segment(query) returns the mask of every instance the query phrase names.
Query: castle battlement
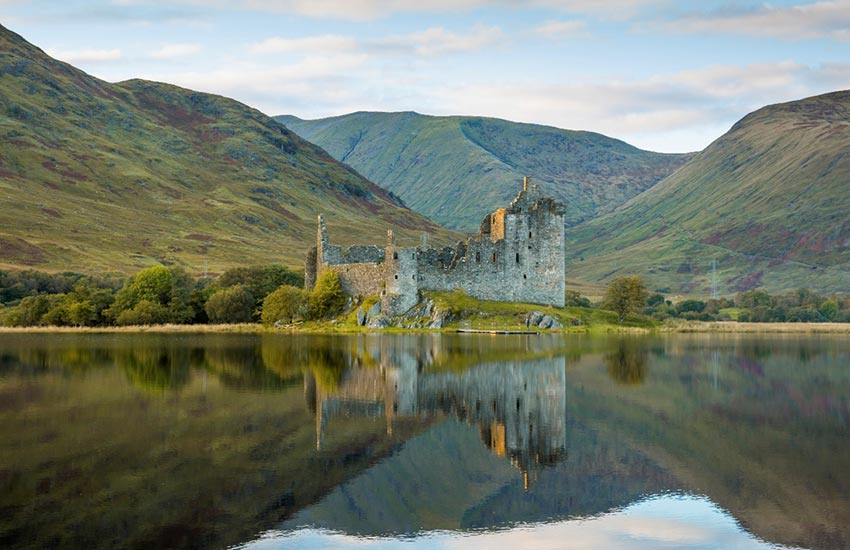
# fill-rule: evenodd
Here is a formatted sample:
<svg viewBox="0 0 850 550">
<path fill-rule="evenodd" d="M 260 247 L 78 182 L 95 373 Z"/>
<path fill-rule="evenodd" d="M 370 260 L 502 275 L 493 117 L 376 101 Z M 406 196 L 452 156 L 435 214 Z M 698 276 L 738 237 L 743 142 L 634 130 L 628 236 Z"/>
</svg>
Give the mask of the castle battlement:
<svg viewBox="0 0 850 550">
<path fill-rule="evenodd" d="M 486 300 L 525 302 L 559 306 L 564 306 L 565 277 L 564 230 L 564 206 L 544 194 L 526 178 L 522 189 L 508 207 L 499 209 L 484 217 L 478 235 L 459 242 L 453 247 L 436 248 L 428 246 L 426 240 L 418 247 L 397 247 L 390 230 L 384 250 L 374 246 L 353 246 L 345 249 L 329 243 L 323 216 L 319 216 L 317 245 L 307 253 L 305 288 L 312 289 L 316 279 L 324 270 L 333 269 L 339 272 L 343 289 L 351 295 L 381 295 L 383 312 L 397 316 L 418 303 L 421 290 L 449 290 L 462 289 L 471 296 Z"/>
</svg>

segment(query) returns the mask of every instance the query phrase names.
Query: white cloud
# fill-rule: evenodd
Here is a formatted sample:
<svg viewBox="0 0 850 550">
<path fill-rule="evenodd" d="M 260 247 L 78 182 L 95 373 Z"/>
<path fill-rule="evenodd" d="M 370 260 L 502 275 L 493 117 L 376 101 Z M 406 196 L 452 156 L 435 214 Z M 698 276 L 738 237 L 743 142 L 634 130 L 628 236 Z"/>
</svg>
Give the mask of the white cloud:
<svg viewBox="0 0 850 550">
<path fill-rule="evenodd" d="M 52 57 L 70 63 L 92 63 L 116 61 L 122 59 L 122 53 L 120 49 L 92 49 L 70 50 L 61 50 L 49 49 L 45 52 Z"/>
<path fill-rule="evenodd" d="M 184 4 L 201 5 L 208 7 L 248 9 L 258 11 L 282 13 L 295 13 L 309 17 L 342 19 L 360 21 L 390 16 L 397 13 L 456 13 L 491 7 L 518 8 L 535 7 L 548 8 L 570 13 L 587 13 L 608 18 L 621 18 L 629 16 L 646 6 L 657 4 L 669 4 L 671 0 L 606 0 L 602 2 L 598 0 L 529 0 L 522 2 L 515 0 L 432 0 L 425 2 L 418 0 L 178 0 Z"/>
<path fill-rule="evenodd" d="M 356 39 L 337 35 L 322 35 L 294 39 L 279 37 L 273 37 L 250 45 L 249 52 L 256 54 L 308 53 L 321 54 L 344 52 L 350 52 L 360 47 Z"/>
<path fill-rule="evenodd" d="M 149 54 L 149 57 L 157 59 L 170 59 L 190 56 L 199 53 L 202 49 L 200 45 L 187 43 L 178 43 L 174 44 L 165 44 L 157 50 Z"/>
<path fill-rule="evenodd" d="M 430 56 L 481 49 L 497 44 L 503 35 L 498 27 L 475 26 L 470 32 L 460 34 L 451 32 L 441 27 L 432 28 L 405 36 L 394 38 L 389 38 L 376 44 L 397 48 L 401 50 L 411 46 L 415 55 Z"/>
<path fill-rule="evenodd" d="M 552 39 L 574 36 L 586 28 L 586 22 L 579 20 L 570 20 L 566 21 L 554 20 L 549 20 L 536 27 L 533 31 L 536 34 Z"/>
<path fill-rule="evenodd" d="M 464 33 L 455 33 L 440 27 L 431 28 L 415 33 L 372 40 L 360 40 L 338 35 L 326 35 L 297 38 L 272 37 L 250 45 L 249 52 L 256 54 L 290 54 L 295 53 L 317 55 L 330 55 L 340 53 L 358 53 L 380 55 L 413 55 L 427 57 L 481 49 L 496 45 L 503 37 L 502 31 L 497 27 L 488 27 L 479 25 Z"/>
<path fill-rule="evenodd" d="M 717 32 L 756 36 L 767 36 L 792 40 L 827 38 L 845 41 L 850 40 L 850 0 L 837 0 L 804 5 L 777 7 L 765 4 L 753 9 L 745 10 L 727 10 L 704 14 L 694 14 L 679 18 L 662 26 L 667 30 L 680 33 L 699 32 Z"/>
</svg>

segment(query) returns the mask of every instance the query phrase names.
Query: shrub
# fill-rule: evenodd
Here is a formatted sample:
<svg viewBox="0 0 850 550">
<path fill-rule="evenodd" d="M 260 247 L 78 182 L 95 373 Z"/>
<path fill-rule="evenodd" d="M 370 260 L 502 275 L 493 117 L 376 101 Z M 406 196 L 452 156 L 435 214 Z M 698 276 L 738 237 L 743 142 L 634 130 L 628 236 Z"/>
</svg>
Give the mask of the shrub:
<svg viewBox="0 0 850 550">
<path fill-rule="evenodd" d="M 255 298 L 245 285 L 235 285 L 218 291 L 211 295 L 204 306 L 210 322 L 215 324 L 226 323 L 238 323 L 251 322 L 253 318 Z"/>
<path fill-rule="evenodd" d="M 570 290 L 565 291 L 565 306 L 570 307 L 579 307 L 590 308 L 591 306 L 590 300 L 586 297 L 582 296 L 579 292 Z"/>
<path fill-rule="evenodd" d="M 278 289 L 266 296 L 263 302 L 262 309 L 261 319 L 264 324 L 273 324 L 282 320 L 289 322 L 304 316 L 307 310 L 308 298 L 309 295 L 303 289 L 288 285 L 282 285 Z"/>
<path fill-rule="evenodd" d="M 310 295 L 309 300 L 309 318 L 318 319 L 332 317 L 341 313 L 346 301 L 346 296 L 342 289 L 338 272 L 331 270 L 327 270 L 317 280 L 314 289 Z"/>
<path fill-rule="evenodd" d="M 141 300 L 131 308 L 121 311 L 115 320 L 115 323 L 122 326 L 160 324 L 169 322 L 170 312 L 164 305 L 147 300 Z"/>
</svg>

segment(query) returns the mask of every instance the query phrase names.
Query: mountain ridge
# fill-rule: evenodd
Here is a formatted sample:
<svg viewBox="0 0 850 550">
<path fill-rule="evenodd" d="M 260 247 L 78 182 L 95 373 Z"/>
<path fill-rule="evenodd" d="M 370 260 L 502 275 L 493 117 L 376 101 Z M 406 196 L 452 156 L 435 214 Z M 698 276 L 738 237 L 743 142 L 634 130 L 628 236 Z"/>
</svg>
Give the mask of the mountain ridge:
<svg viewBox="0 0 850 550">
<path fill-rule="evenodd" d="M 323 147 L 337 159 L 350 165 L 374 181 L 402 198 L 407 205 L 447 227 L 468 231 L 475 230 L 484 215 L 510 201 L 516 191 L 516 182 L 529 174 L 546 193 L 566 203 L 568 225 L 574 225 L 611 209 L 658 182 L 685 162 L 691 156 L 643 151 L 620 140 L 592 132 L 559 129 L 553 126 L 513 122 L 489 117 L 423 115 L 412 111 L 392 112 L 359 111 L 354 113 L 309 121 L 290 115 L 274 117 L 293 131 Z"/>
<path fill-rule="evenodd" d="M 379 242 L 387 229 L 393 228 L 400 238 L 413 242 L 424 231 L 432 233 L 437 243 L 452 240 L 454 235 L 403 206 L 397 198 L 258 111 L 226 97 L 189 90 L 169 84 L 133 79 L 112 85 L 51 57 L 12 31 L 0 26 L 0 198 L 0 268 L 33 267 L 46 270 L 118 271 L 129 272 L 158 263 L 180 265 L 196 273 L 210 268 L 215 272 L 240 264 L 283 262 L 297 267 L 314 238 L 316 214 L 324 213 L 336 243 Z"/>
<path fill-rule="evenodd" d="M 845 216 L 850 204 L 846 189 L 850 163 L 850 91 L 842 91 L 766 106 L 742 118 L 732 128 L 665 180 L 615 210 L 568 232 L 568 274 L 600 282 L 628 270 L 645 276 L 655 288 L 669 288 L 671 292 L 709 294 L 712 286 L 712 258 L 718 261 L 717 281 L 720 292 L 729 293 L 760 287 L 776 292 L 807 286 L 826 293 L 846 289 L 850 264 L 850 224 Z"/>
</svg>

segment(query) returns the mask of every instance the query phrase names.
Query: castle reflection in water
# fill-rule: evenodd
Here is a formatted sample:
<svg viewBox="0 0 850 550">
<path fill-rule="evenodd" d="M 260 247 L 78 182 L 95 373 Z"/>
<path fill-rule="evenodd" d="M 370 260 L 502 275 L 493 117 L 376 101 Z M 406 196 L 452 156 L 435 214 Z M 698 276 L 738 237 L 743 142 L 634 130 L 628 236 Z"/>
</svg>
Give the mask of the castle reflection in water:
<svg viewBox="0 0 850 550">
<path fill-rule="evenodd" d="M 387 435 L 392 436 L 394 420 L 405 418 L 428 418 L 442 415 L 453 416 L 477 427 L 483 443 L 497 455 L 508 458 L 523 474 L 526 484 L 534 479 L 541 467 L 555 463 L 566 454 L 566 385 L 564 356 L 500 359 L 483 357 L 479 360 L 466 358 L 455 350 L 454 354 L 436 346 L 429 349 L 380 346 L 377 342 L 362 342 L 356 352 L 348 355 L 348 363 L 335 387 L 323 387 L 309 371 L 305 376 L 305 398 L 316 416 L 316 448 L 321 450 L 326 431 L 332 428 L 333 419 L 343 416 L 356 416 L 386 419 Z"/>
</svg>

